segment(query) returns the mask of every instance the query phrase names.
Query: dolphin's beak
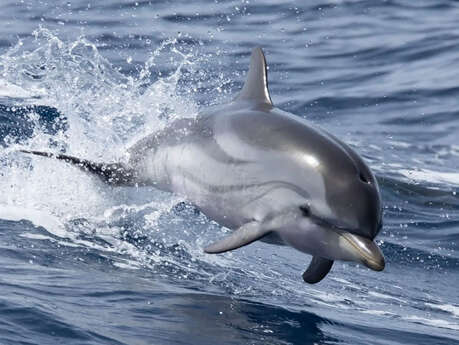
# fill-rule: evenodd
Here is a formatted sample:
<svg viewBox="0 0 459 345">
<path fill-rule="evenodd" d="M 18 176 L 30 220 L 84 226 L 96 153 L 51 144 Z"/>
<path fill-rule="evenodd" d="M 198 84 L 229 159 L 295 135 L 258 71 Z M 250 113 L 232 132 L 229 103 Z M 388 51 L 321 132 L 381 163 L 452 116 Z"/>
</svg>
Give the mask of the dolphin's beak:
<svg viewBox="0 0 459 345">
<path fill-rule="evenodd" d="M 376 271 L 382 271 L 385 266 L 385 260 L 383 255 L 379 247 L 371 240 L 367 238 L 347 232 L 342 232 L 340 235 L 345 239 L 344 244 L 348 250 L 352 252 L 359 261 L 369 268 Z"/>
</svg>

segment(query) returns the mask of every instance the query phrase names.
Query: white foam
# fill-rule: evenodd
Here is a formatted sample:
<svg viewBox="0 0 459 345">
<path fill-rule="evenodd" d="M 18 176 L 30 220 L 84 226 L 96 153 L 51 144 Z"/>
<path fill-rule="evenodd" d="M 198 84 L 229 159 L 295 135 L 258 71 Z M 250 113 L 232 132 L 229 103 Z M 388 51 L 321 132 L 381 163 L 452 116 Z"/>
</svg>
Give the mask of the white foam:
<svg viewBox="0 0 459 345">
<path fill-rule="evenodd" d="M 37 240 L 45 240 L 53 242 L 57 241 L 54 238 L 47 236 L 39 234 L 25 233 L 21 234 L 20 233 L 20 237 Z"/>
<path fill-rule="evenodd" d="M 65 229 L 64 225 L 57 217 L 53 216 L 46 212 L 32 209 L 22 208 L 18 206 L 10 205 L 0 205 L 0 218 L 3 219 L 13 221 L 27 220 L 32 222 L 35 226 L 44 228 L 51 233 L 59 237 L 68 237 L 68 233 Z"/>
<path fill-rule="evenodd" d="M 358 290 L 362 290 L 362 287 L 352 283 L 347 280 L 337 277 L 331 277 L 329 278 L 337 282 L 354 289 Z"/>
<path fill-rule="evenodd" d="M 373 291 L 369 291 L 368 294 L 375 297 L 383 299 L 391 299 L 397 301 L 401 303 L 406 303 L 406 301 L 402 299 L 389 295 L 380 293 Z"/>
<path fill-rule="evenodd" d="M 401 318 L 403 318 L 403 319 L 417 323 L 426 325 L 431 326 L 448 329 L 455 330 L 459 330 L 459 323 L 454 323 L 441 319 L 429 319 L 416 316 L 406 316 Z"/>
<path fill-rule="evenodd" d="M 129 269 L 134 270 L 141 268 L 140 267 L 138 263 L 134 261 L 130 261 L 125 263 L 123 262 L 122 262 L 117 261 L 113 262 L 113 265 L 119 268 L 125 269 Z"/>
<path fill-rule="evenodd" d="M 391 312 L 380 310 L 373 310 L 369 309 L 371 310 L 361 310 L 362 313 L 378 316 L 392 316 L 397 315 Z"/>
<path fill-rule="evenodd" d="M 0 79 L 0 97 L 17 98 L 21 98 L 25 99 L 30 98 L 36 98 L 44 95 L 44 89 L 36 89 L 26 90 L 21 87 L 2 79 Z"/>
<path fill-rule="evenodd" d="M 423 169 L 412 170 L 406 169 L 401 169 L 397 171 L 409 179 L 412 179 L 418 181 L 422 181 L 434 183 L 440 183 L 451 184 L 455 185 L 459 184 L 459 173 L 453 172 L 442 172 L 430 170 L 425 168 Z"/>
<path fill-rule="evenodd" d="M 449 313 L 456 318 L 459 318 L 459 306 L 457 306 L 449 304 L 441 304 L 425 303 L 425 305 L 430 307 L 434 309 L 438 309 L 445 312 Z"/>
</svg>

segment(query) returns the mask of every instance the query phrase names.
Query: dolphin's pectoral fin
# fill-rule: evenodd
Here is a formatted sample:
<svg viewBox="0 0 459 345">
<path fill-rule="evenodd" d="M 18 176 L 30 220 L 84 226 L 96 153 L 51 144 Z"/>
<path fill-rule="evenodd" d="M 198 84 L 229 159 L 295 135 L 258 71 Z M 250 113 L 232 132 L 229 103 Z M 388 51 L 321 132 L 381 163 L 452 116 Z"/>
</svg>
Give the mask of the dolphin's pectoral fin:
<svg viewBox="0 0 459 345">
<path fill-rule="evenodd" d="M 314 284 L 320 281 L 327 275 L 331 268 L 333 264 L 333 260 L 323 258 L 316 256 L 314 256 L 311 261 L 307 269 L 302 276 L 304 281 L 310 284 Z"/>
<path fill-rule="evenodd" d="M 228 236 L 210 245 L 203 250 L 207 253 L 214 254 L 233 250 L 249 244 L 255 241 L 260 239 L 270 233 L 270 230 L 263 227 L 261 223 L 257 221 L 253 221 L 243 225 Z"/>
<path fill-rule="evenodd" d="M 61 160 L 74 165 L 85 171 L 95 174 L 105 182 L 112 185 L 130 185 L 134 184 L 137 177 L 135 171 L 131 170 L 120 163 L 99 163 L 63 154 L 56 154 L 45 152 L 37 151 L 21 150 L 21 152 Z"/>
</svg>

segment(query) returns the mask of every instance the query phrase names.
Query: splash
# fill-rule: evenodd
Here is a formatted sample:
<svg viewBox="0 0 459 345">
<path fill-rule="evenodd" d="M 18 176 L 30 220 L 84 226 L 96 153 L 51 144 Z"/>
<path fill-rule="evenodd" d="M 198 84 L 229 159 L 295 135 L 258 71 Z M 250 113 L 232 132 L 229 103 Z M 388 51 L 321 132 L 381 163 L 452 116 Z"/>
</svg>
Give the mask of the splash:
<svg viewBox="0 0 459 345">
<path fill-rule="evenodd" d="M 25 43 L 21 41 L 0 57 L 0 72 L 3 98 L 11 105 L 4 109 L 10 117 L 16 119 L 23 118 L 22 126 L 30 129 L 29 134 L 18 137 L 15 133 L 8 133 L 4 138 L 4 147 L 0 156 L 0 187 L 3 192 L 0 198 L 0 213 L 3 219 L 19 220 L 26 219 L 43 228 L 56 237 L 69 239 L 74 244 L 94 246 L 95 242 L 82 242 L 82 238 L 89 235 L 105 239 L 105 250 L 116 248 L 121 252 L 128 252 L 148 265 L 156 259 L 152 254 L 148 259 L 125 239 L 136 240 L 157 228 L 158 219 L 167 214 L 179 199 L 155 191 L 123 188 L 112 189 L 77 169 L 56 161 L 28 157 L 17 152 L 20 147 L 46 151 L 64 151 L 69 154 L 99 161 L 111 161 L 127 159 L 125 155 L 126 147 L 140 138 L 162 127 L 177 118 L 195 116 L 198 107 L 191 97 L 180 96 L 178 90 L 183 68 L 197 63 L 193 55 L 181 51 L 177 46 L 177 39 L 166 40 L 153 53 L 137 75 L 131 76 L 123 74 L 100 53 L 96 45 L 82 36 L 74 41 L 64 41 L 47 29 L 41 28 L 34 33 L 33 49 L 25 50 Z M 171 74 L 155 77 L 152 71 L 157 59 L 173 61 Z M 58 116 L 52 120 L 47 112 L 39 114 L 36 105 L 54 109 Z M 24 108 L 24 104 L 35 106 Z"/>
<path fill-rule="evenodd" d="M 177 88 L 183 66 L 194 64 L 193 55 L 181 53 L 176 47 L 177 39 L 165 40 L 145 64 L 137 76 L 126 76 L 102 56 L 94 43 L 90 42 L 83 36 L 72 42 L 64 42 L 48 30 L 42 28 L 34 32 L 36 49 L 27 52 L 21 49 L 24 45 L 21 41 L 13 48 L 0 58 L 0 69 L 3 83 L 35 96 L 40 95 L 40 103 L 56 108 L 66 119 L 70 128 L 64 133 L 56 133 L 54 140 L 58 142 L 58 148 L 90 158 L 112 158 L 122 151 L 128 139 L 132 140 L 158 129 L 174 118 L 181 117 L 193 117 L 198 110 L 194 102 L 177 95 Z M 170 75 L 158 78 L 155 82 L 150 83 L 152 76 L 151 70 L 159 56 L 163 59 L 166 54 L 175 62 L 175 70 Z M 31 143 L 36 147 L 45 143 L 39 141 Z"/>
</svg>

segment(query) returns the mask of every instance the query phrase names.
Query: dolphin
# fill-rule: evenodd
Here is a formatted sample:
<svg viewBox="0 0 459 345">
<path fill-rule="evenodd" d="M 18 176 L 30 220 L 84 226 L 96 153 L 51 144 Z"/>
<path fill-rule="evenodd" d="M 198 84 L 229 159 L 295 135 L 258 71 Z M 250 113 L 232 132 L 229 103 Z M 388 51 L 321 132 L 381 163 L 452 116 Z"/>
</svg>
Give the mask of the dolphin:
<svg viewBox="0 0 459 345">
<path fill-rule="evenodd" d="M 335 260 L 354 261 L 362 264 L 375 271 L 383 271 L 385 264 L 384 256 L 373 240 L 382 228 L 382 209 L 379 187 L 374 175 L 360 156 L 346 144 L 331 134 L 310 124 L 304 119 L 276 108 L 273 104 L 268 90 L 267 67 L 263 51 L 256 47 L 252 52 L 246 81 L 240 93 L 230 103 L 210 108 L 198 114 L 196 118 L 178 119 L 165 128 L 142 139 L 128 149 L 129 163 L 100 163 L 62 154 L 23 150 L 23 152 L 64 160 L 100 177 L 110 185 L 152 185 L 159 189 L 184 196 L 209 218 L 234 231 L 230 235 L 211 244 L 204 249 L 206 253 L 221 253 L 237 249 L 258 240 L 281 245 L 288 245 L 313 257 L 303 276 L 304 281 L 311 284 L 321 281 L 329 272 Z"/>
</svg>

